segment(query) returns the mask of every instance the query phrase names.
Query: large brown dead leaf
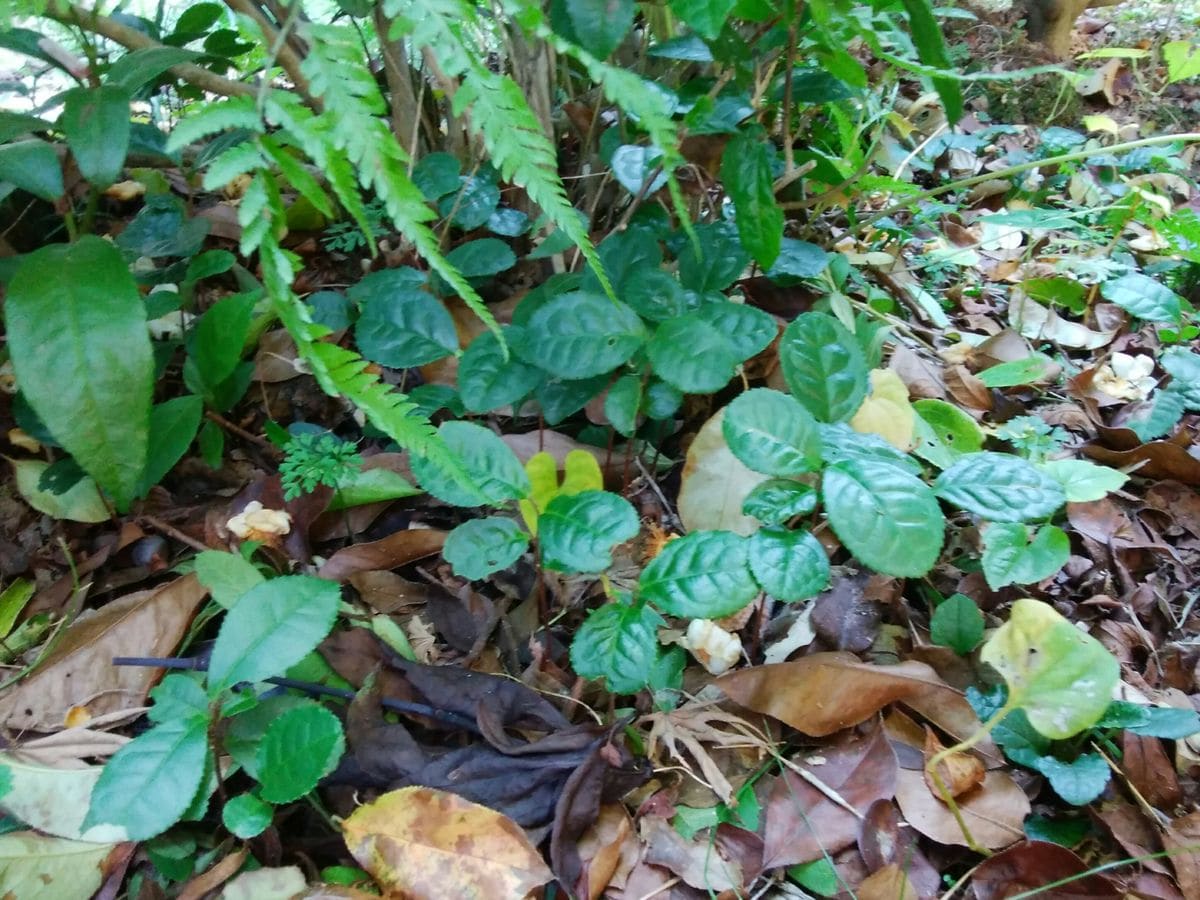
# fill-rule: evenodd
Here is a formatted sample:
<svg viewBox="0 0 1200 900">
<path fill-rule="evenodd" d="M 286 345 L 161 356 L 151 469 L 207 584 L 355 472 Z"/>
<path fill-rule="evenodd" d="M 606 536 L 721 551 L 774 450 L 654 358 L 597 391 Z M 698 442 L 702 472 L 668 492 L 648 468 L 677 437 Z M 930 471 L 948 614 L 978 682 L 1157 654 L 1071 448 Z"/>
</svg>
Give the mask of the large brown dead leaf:
<svg viewBox="0 0 1200 900">
<path fill-rule="evenodd" d="M 869 870 L 876 871 L 892 864 L 900 866 L 922 900 L 937 897 L 942 886 L 940 875 L 917 845 L 918 836 L 913 828 L 901 820 L 894 802 L 881 799 L 872 804 L 864 818 L 858 840 L 858 851 Z"/>
<path fill-rule="evenodd" d="M 985 848 L 998 850 L 1024 838 L 1023 824 L 1032 809 L 1028 798 L 1008 774 L 998 769 L 987 772 L 983 782 L 974 790 L 955 801 L 964 820 L 974 839 Z M 927 787 L 923 767 L 918 770 L 901 769 L 897 778 L 896 799 L 906 820 L 925 836 L 939 843 L 966 846 L 967 841 L 949 808 Z"/>
<path fill-rule="evenodd" d="M 801 771 L 787 770 L 773 782 L 764 805 L 764 829 L 763 866 L 769 868 L 809 862 L 848 847 L 858 839 L 864 814 L 876 801 L 890 799 L 894 793 L 897 771 L 896 757 L 881 727 L 864 736 L 853 735 L 810 756 L 797 767 Z"/>
<path fill-rule="evenodd" d="M 690 841 L 682 837 L 664 818 L 646 817 L 641 820 L 641 834 L 646 847 L 644 858 L 646 862 L 668 869 L 692 887 L 712 892 L 739 891 L 757 877 L 759 860 L 745 857 L 743 845 L 712 840 L 705 836 L 699 836 Z"/>
<path fill-rule="evenodd" d="M 184 634 L 198 605 L 208 592 L 192 574 L 153 590 L 140 591 L 114 600 L 93 613 L 81 617 L 68 628 L 57 645 L 32 674 L 0 695 L 0 719 L 9 729 L 47 732 L 63 730 L 68 712 L 74 707 L 84 707 L 91 718 L 142 707 L 149 691 L 162 673 L 158 669 L 134 666 L 114 667 L 111 661 L 114 656 L 162 657 L 171 655 Z"/>
<path fill-rule="evenodd" d="M 422 787 L 410 787 L 385 794 L 372 803 L 359 808 L 342 823 L 343 835 L 349 851 L 390 896 L 413 898 L 482 897 L 519 900 L 554 876 L 522 829 L 506 816 L 450 793 Z"/>
<path fill-rule="evenodd" d="M 1200 896 L 1200 848 L 1200 812 L 1192 812 L 1187 815 L 1175 819 L 1163 829 L 1162 839 L 1165 849 L 1172 852 L 1170 860 L 1176 874 L 1176 879 L 1182 893 L 1189 898 Z"/>
<path fill-rule="evenodd" d="M 1129 450 L 1113 450 L 1093 444 L 1083 446 L 1083 453 L 1090 458 L 1113 468 L 1137 467 L 1136 472 L 1139 477 L 1174 480 L 1193 486 L 1200 485 L 1200 460 L 1189 454 L 1188 447 L 1193 441 L 1186 429 L 1181 429 L 1175 438 L 1151 441 Z"/>
<path fill-rule="evenodd" d="M 1082 875 L 1089 868 L 1079 857 L 1067 848 L 1049 842 L 1029 841 L 1017 845 L 984 861 L 976 870 L 971 883 L 977 900 L 1002 900 L 1027 890 L 1046 900 L 1099 900 L 1122 897 L 1121 893 L 1109 879 L 1099 875 L 1087 875 L 1055 888 L 1046 888 L 1048 884 Z"/>
<path fill-rule="evenodd" d="M 339 582 L 348 580 L 351 575 L 369 571 L 394 569 L 439 552 L 445 542 L 446 532 L 433 529 L 408 529 L 399 531 L 379 540 L 352 545 L 336 552 L 322 565 L 318 573 L 319 577 Z"/>
<path fill-rule="evenodd" d="M 946 684 L 930 666 L 913 661 L 887 666 L 868 665 L 849 653 L 816 653 L 795 661 L 747 668 L 718 678 L 715 684 L 737 703 L 775 718 L 807 734 L 820 737 L 863 722 L 893 702 L 902 702 L 960 741 L 977 731 L 981 723 L 962 693 Z M 980 752 L 994 760 L 1000 757 L 993 743 L 985 740 L 976 745 Z"/>
</svg>

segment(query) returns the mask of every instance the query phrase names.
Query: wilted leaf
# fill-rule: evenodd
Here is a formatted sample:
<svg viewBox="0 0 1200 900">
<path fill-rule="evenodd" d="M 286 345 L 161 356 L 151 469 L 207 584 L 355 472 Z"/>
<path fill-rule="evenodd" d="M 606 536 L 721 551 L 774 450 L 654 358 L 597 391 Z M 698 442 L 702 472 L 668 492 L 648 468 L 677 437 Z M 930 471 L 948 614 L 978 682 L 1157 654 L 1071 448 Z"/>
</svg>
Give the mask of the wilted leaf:
<svg viewBox="0 0 1200 900">
<path fill-rule="evenodd" d="M 53 836 L 96 843 L 124 841 L 128 838 L 125 829 L 113 825 L 97 825 L 85 830 L 82 826 L 92 792 L 102 770 L 102 766 L 84 766 L 76 768 L 50 767 L 25 758 L 20 752 L 11 751 L 0 755 L 0 764 L 10 773 L 11 787 L 0 799 L 0 809 L 21 822 Z"/>
<path fill-rule="evenodd" d="M 415 899 L 475 896 L 517 900 L 554 877 L 521 828 L 503 815 L 450 793 L 422 787 L 409 787 L 388 793 L 354 811 L 343 823 L 343 835 L 350 852 L 386 891 Z"/>
<path fill-rule="evenodd" d="M 323 564 L 318 573 L 319 577 L 340 582 L 360 572 L 394 569 L 439 552 L 445 543 L 447 533 L 436 529 L 411 528 L 398 531 L 384 538 L 372 542 L 356 544 L 337 551 Z"/>
<path fill-rule="evenodd" d="M 89 900 L 101 886 L 104 875 L 103 864 L 116 845 L 109 843 L 91 843 L 43 836 L 30 831 L 20 831 L 0 836 L 0 881 L 8 896 L 15 898 L 45 898 L 55 900 Z"/>
<path fill-rule="evenodd" d="M 936 767 L 938 775 L 950 796 L 957 798 L 978 786 L 984 780 L 986 772 L 983 762 L 976 756 L 964 752 L 950 754 L 942 759 Z M 927 764 L 925 771 L 927 785 L 931 791 L 940 795 L 941 790 L 933 780 L 927 765 L 932 758 L 946 749 L 928 725 L 925 730 L 926 737 L 923 754 Z"/>
<path fill-rule="evenodd" d="M 905 452 L 912 449 L 914 442 L 915 412 L 908 396 L 908 389 L 897 373 L 889 369 L 876 369 L 869 373 L 871 392 L 848 423 L 856 432 L 878 434 L 894 447 Z"/>
<path fill-rule="evenodd" d="M 0 695 L 0 717 L 10 729 L 48 732 L 62 730 L 66 715 L 73 707 L 86 706 L 93 717 L 141 706 L 159 673 L 149 667 L 113 667 L 110 660 L 115 656 L 170 656 L 191 623 L 192 615 L 207 593 L 193 574 L 169 583 L 160 588 L 130 594 L 106 604 L 90 616 L 82 617 L 70 626 L 48 657 L 26 678 Z"/>
<path fill-rule="evenodd" d="M 758 528 L 758 521 L 742 512 L 743 501 L 757 485 L 766 480 L 769 476 L 748 469 L 731 451 L 723 435 L 722 424 L 725 410 L 721 410 L 704 424 L 689 447 L 681 478 L 678 500 L 678 510 L 681 521 L 689 531 L 725 529 L 743 535 L 751 534 Z"/>
</svg>

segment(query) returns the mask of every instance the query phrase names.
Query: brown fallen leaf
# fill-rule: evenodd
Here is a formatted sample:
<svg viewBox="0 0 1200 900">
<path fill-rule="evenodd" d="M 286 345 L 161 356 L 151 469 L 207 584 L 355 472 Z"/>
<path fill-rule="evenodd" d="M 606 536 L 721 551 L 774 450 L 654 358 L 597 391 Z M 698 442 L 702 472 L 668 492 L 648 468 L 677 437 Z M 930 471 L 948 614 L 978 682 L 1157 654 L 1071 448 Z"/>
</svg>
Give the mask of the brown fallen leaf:
<svg viewBox="0 0 1200 900">
<path fill-rule="evenodd" d="M 625 808 L 619 804 L 608 804 L 602 807 L 599 815 L 590 829 L 583 834 L 577 845 L 587 883 L 587 895 L 590 900 L 597 900 L 610 885 L 621 887 L 640 856 L 640 848 L 634 836 L 633 823 Z"/>
<path fill-rule="evenodd" d="M 940 875 L 917 845 L 918 836 L 913 828 L 901 820 L 895 804 L 892 800 L 879 800 L 872 804 L 864 817 L 858 840 L 858 852 L 869 870 L 876 871 L 890 864 L 899 864 L 921 900 L 929 900 L 939 895 L 942 885 Z"/>
<path fill-rule="evenodd" d="M 723 853 L 716 843 L 701 835 L 690 841 L 684 838 L 664 819 L 657 817 L 644 817 L 640 824 L 642 840 L 646 846 L 644 858 L 648 863 L 666 868 L 692 887 L 712 892 L 739 891 L 757 876 L 757 872 L 747 872 L 742 861 L 732 854 Z"/>
<path fill-rule="evenodd" d="M 249 853 L 248 849 L 241 849 L 222 858 L 201 874 L 191 879 L 183 887 L 178 896 L 179 900 L 198 900 L 216 890 L 237 874 Z"/>
<path fill-rule="evenodd" d="M 1153 808 L 1171 810 L 1181 802 L 1183 794 L 1175 768 L 1165 750 L 1161 738 L 1138 735 L 1125 730 L 1122 734 L 1122 757 L 1121 768 L 1132 784 Z"/>
<path fill-rule="evenodd" d="M 1023 823 L 1031 810 L 1030 802 L 1023 791 L 1006 772 L 991 769 L 976 790 L 955 801 L 964 820 L 977 844 L 989 849 L 1005 848 L 1024 837 Z M 900 769 L 897 777 L 896 800 L 906 820 L 921 833 L 937 843 L 968 846 L 962 830 L 948 807 L 927 786 L 923 770 Z"/>
<path fill-rule="evenodd" d="M 920 895 L 909 879 L 905 871 L 897 863 L 891 863 L 876 871 L 860 884 L 856 890 L 856 896 L 861 900 L 919 900 Z"/>
<path fill-rule="evenodd" d="M 1175 819 L 1162 830 L 1162 841 L 1165 849 L 1171 852 L 1170 860 L 1176 875 L 1176 880 L 1184 896 L 1190 898 L 1200 896 L 1200 848 L 1200 817 L 1200 812 L 1192 812 L 1187 815 Z"/>
<path fill-rule="evenodd" d="M 416 899 L 474 896 L 518 900 L 554 876 L 520 826 L 503 815 L 450 793 L 423 787 L 409 787 L 384 794 L 372 803 L 360 807 L 342 823 L 343 837 L 352 855 L 388 894 Z"/>
<path fill-rule="evenodd" d="M 754 487 L 766 480 L 769 476 L 749 470 L 730 450 L 722 431 L 723 409 L 706 421 L 689 447 L 682 472 L 677 507 L 681 522 L 688 530 L 709 529 L 723 529 L 750 536 L 759 526 L 758 520 L 742 514 L 742 503 Z"/>
<path fill-rule="evenodd" d="M 114 600 L 93 613 L 80 617 L 71 625 L 45 660 L 27 677 L 0 695 L 0 721 L 11 730 L 49 732 L 63 730 L 68 712 L 75 707 L 86 707 L 93 718 L 121 711 L 140 710 L 151 688 L 161 675 L 161 670 L 145 667 L 114 667 L 111 661 L 114 656 L 170 657 L 185 633 L 195 611 L 208 592 L 192 574 L 153 590 L 139 591 Z"/>
<path fill-rule="evenodd" d="M 983 782 L 986 772 L 983 762 L 971 753 L 952 753 L 936 765 L 937 773 L 950 796 L 956 799 L 970 791 Z M 927 725 L 925 731 L 924 759 L 927 765 L 932 758 L 946 748 Z M 935 795 L 940 795 L 940 790 L 934 781 L 929 771 L 925 769 L 926 783 Z"/>
<path fill-rule="evenodd" d="M 811 736 L 824 736 L 864 721 L 893 702 L 902 702 L 960 741 L 982 726 L 963 693 L 945 684 L 928 665 L 913 661 L 884 666 L 865 664 L 850 653 L 817 653 L 786 663 L 755 666 L 717 678 L 715 684 L 736 702 L 755 711 L 769 715 Z M 990 760 L 999 760 L 1001 756 L 989 739 L 978 743 L 977 750 Z"/>
<path fill-rule="evenodd" d="M 1190 454 L 1187 447 L 1192 442 L 1185 428 L 1176 437 L 1182 437 L 1182 444 L 1173 439 L 1155 440 L 1129 450 L 1114 450 L 1094 444 L 1085 445 L 1082 450 L 1087 457 L 1110 467 L 1124 469 L 1135 466 L 1138 477 L 1161 479 L 1169 479 L 1193 486 L 1200 485 L 1200 460 Z"/>
<path fill-rule="evenodd" d="M 806 863 L 854 844 L 859 836 L 862 816 L 877 801 L 893 797 L 897 772 L 896 757 L 882 729 L 877 728 L 865 736 L 848 734 L 845 739 L 810 756 L 771 782 L 763 808 L 764 826 L 763 867 L 768 868 Z"/>
<path fill-rule="evenodd" d="M 362 572 L 394 569 L 439 552 L 445 542 L 446 532 L 433 529 L 406 529 L 394 533 L 380 540 L 356 544 L 337 551 L 320 567 L 318 577 L 340 582 L 348 580 L 350 576 Z"/>
<path fill-rule="evenodd" d="M 976 870 L 971 883 L 977 900 L 1003 900 L 1025 891 L 1035 892 L 1038 897 L 1047 900 L 1102 900 L 1106 898 L 1118 898 L 1123 895 L 1110 880 L 1100 875 L 1088 875 L 1054 888 L 1045 887 L 1055 882 L 1081 875 L 1089 869 L 1088 865 L 1069 849 L 1052 843 L 1028 840 L 984 861 Z"/>
</svg>

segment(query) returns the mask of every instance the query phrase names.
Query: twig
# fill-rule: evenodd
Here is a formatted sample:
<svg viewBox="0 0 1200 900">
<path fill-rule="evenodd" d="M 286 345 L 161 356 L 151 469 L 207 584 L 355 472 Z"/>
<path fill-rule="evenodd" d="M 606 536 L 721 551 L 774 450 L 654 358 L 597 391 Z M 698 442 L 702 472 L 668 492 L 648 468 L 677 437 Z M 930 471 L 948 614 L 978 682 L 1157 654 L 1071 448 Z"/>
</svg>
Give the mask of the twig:
<svg viewBox="0 0 1200 900">
<path fill-rule="evenodd" d="M 142 514 L 137 518 L 157 531 L 158 531 L 200 552 L 204 552 L 210 549 L 207 545 L 154 516 Z"/>
<path fill-rule="evenodd" d="M 267 439 L 261 436 L 252 433 L 230 421 L 215 411 L 209 410 L 204 415 L 209 419 L 222 428 L 258 446 L 271 455 L 277 458 L 282 455 L 282 451 Z"/>
</svg>

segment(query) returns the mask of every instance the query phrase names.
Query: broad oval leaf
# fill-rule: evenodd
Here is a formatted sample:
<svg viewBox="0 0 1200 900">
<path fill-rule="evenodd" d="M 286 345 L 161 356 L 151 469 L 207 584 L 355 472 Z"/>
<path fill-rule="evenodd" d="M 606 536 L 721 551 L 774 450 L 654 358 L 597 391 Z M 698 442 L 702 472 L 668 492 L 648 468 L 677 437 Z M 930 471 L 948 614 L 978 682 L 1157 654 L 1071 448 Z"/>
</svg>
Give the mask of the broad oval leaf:
<svg viewBox="0 0 1200 900">
<path fill-rule="evenodd" d="M 75 243 L 50 245 L 24 257 L 8 288 L 5 309 L 8 343 L 17 378 L 25 397 L 57 440 L 113 499 L 118 510 L 125 511 L 140 488 L 147 456 L 149 423 L 154 377 L 152 351 L 141 295 L 118 250 L 109 242 L 87 235 Z"/>
<path fill-rule="evenodd" d="M 373 291 L 367 299 L 362 313 L 355 327 L 355 336 L 360 351 L 365 358 L 389 367 L 402 368 L 423 365 L 457 352 L 458 339 L 453 320 L 443 304 L 431 294 L 418 288 L 394 291 Z"/>
<path fill-rule="evenodd" d="M 459 394 L 466 409 L 475 412 L 486 412 L 521 400 L 536 388 L 544 378 L 542 370 L 521 361 L 511 354 L 506 357 L 505 351 L 494 333 L 488 331 L 476 336 L 459 359 L 458 376 Z"/>
<path fill-rule="evenodd" d="M 332 712 L 314 701 L 307 701 L 275 717 L 266 729 L 257 752 L 258 774 L 263 799 L 275 803 L 287 803 L 297 799 L 314 789 L 320 780 L 335 768 L 344 750 L 344 738 L 341 723 Z"/>
<path fill-rule="evenodd" d="M 558 571 L 589 573 L 603 571 L 612 565 L 611 550 L 619 543 L 635 536 L 639 528 L 638 516 L 632 505 L 623 498 L 607 491 L 591 490 L 567 495 L 560 495 L 551 500 L 539 520 L 539 539 L 545 566 Z"/>
<path fill-rule="evenodd" d="M 639 580 L 640 597 L 665 613 L 685 618 L 721 618 L 746 606 L 759 592 L 759 588 L 749 568 L 747 540 L 731 532 L 721 531 L 703 531 L 691 533 L 668 543 L 661 552 L 643 571 Z"/>
<path fill-rule="evenodd" d="M 998 671 L 1008 685 L 1009 695 L 1007 705 L 1022 708 L 1034 729 L 1054 741 L 1069 738 L 1090 727 L 1100 720 L 1112 699 L 1112 693 L 1120 677 L 1118 661 L 1099 641 L 1077 628 L 1050 605 L 1028 598 L 1015 601 L 1008 621 L 995 632 L 982 648 L 980 658 Z"/>
<path fill-rule="evenodd" d="M 275 578 L 253 587 L 240 598 L 226 615 L 213 648 L 208 670 L 209 692 L 212 696 L 240 682 L 255 682 L 280 674 L 302 659 L 327 635 L 334 621 L 341 596 L 339 585 L 331 581 L 298 575 Z"/>
<path fill-rule="evenodd" d="M 749 359 L 766 349 L 778 334 L 778 328 L 772 316 L 761 310 L 746 304 L 723 300 L 703 303 L 695 311 L 696 316 L 712 325 L 731 345 L 739 362 Z"/>
<path fill-rule="evenodd" d="M 1025 460 L 1011 455 L 985 451 L 964 457 L 940 475 L 933 485 L 938 497 L 992 522 L 1024 522 L 1047 518 L 1062 507 L 1066 500 L 1062 486 L 1054 479 Z"/>
<path fill-rule="evenodd" d="M 439 499 L 456 506 L 473 507 L 485 504 L 496 504 L 525 497 L 530 491 L 529 479 L 513 452 L 499 437 L 488 429 L 470 422 L 448 421 L 439 426 L 439 433 L 448 449 L 456 456 L 463 470 L 478 490 L 472 491 L 433 458 L 416 456 L 411 459 L 412 472 L 423 488 Z"/>
<path fill-rule="evenodd" d="M 138 494 L 143 496 L 166 475 L 185 453 L 197 434 L 203 411 L 203 400 L 196 395 L 183 395 L 152 406 L 149 422 L 149 435 L 146 464 Z"/>
<path fill-rule="evenodd" d="M 817 502 L 817 492 L 813 487 L 802 482 L 788 479 L 770 479 L 754 487 L 742 503 L 742 511 L 744 515 L 754 517 L 766 525 L 782 525 L 797 516 L 808 514 L 815 510 Z"/>
<path fill-rule="evenodd" d="M 1128 475 L 1115 469 L 1084 460 L 1062 459 L 1048 461 L 1041 464 L 1040 468 L 1048 474 L 1062 486 L 1067 502 L 1090 502 L 1103 499 L 1108 493 L 1120 489 L 1128 479 Z"/>
<path fill-rule="evenodd" d="M 51 467 L 43 461 L 35 459 L 10 460 L 13 467 L 17 491 L 33 508 L 53 518 L 89 523 L 103 522 L 111 518 L 111 513 L 102 498 L 94 480 L 89 477 L 81 478 L 65 491 L 54 493 L 40 487 L 43 474 Z"/>
<path fill-rule="evenodd" d="M 593 611 L 579 628 L 571 646 L 570 654 L 572 669 L 582 678 L 605 679 L 609 689 L 616 693 L 635 693 L 647 684 L 659 653 L 657 630 L 664 622 L 663 617 L 645 603 L 613 602 Z"/>
<path fill-rule="evenodd" d="M 207 720 L 203 718 L 173 719 L 155 726 L 124 746 L 108 761 L 92 793 L 89 811 L 82 826 L 85 831 L 94 825 L 107 823 L 124 827 L 129 840 L 141 841 L 158 835 L 175 823 L 185 813 L 198 789 L 205 770 L 205 762 L 208 751 Z"/>
<path fill-rule="evenodd" d="M 769 269 L 780 253 L 784 221 L 784 213 L 775 198 L 771 160 L 773 154 L 768 149 L 768 142 L 755 133 L 740 130 L 725 148 L 720 169 L 720 178 L 727 193 L 733 201 L 736 212 L 735 220 L 743 246 L 763 269 Z"/>
<path fill-rule="evenodd" d="M 120 177 L 128 148 L 131 130 L 130 107 L 131 96 L 127 89 L 111 84 L 105 84 L 91 88 L 75 88 L 67 91 L 63 98 L 63 109 L 59 123 L 82 175 L 97 189 L 107 188 Z"/>
<path fill-rule="evenodd" d="M 914 434 L 917 443 L 912 452 L 941 469 L 948 468 L 964 455 L 980 451 L 983 445 L 984 435 L 976 422 L 965 412 L 945 401 L 933 399 L 922 399 L 912 403 L 917 415 Z"/>
<path fill-rule="evenodd" d="M 1180 296 L 1158 281 L 1140 273 L 1129 273 L 1121 277 L 1101 284 L 1101 293 L 1106 299 L 1139 318 L 1155 322 L 1177 322 L 1181 314 Z"/>
<path fill-rule="evenodd" d="M 823 313 L 804 313 L 796 318 L 784 331 L 779 347 L 779 355 L 782 372 L 792 394 L 818 419 L 825 422 L 839 422 L 847 420 L 858 410 L 867 394 L 868 366 L 856 339 L 833 317 Z"/>
<path fill-rule="evenodd" d="M 526 360 L 562 378 L 579 380 L 609 372 L 628 360 L 646 339 L 645 327 L 635 312 L 624 304 L 599 294 L 573 292 L 555 297 L 537 310 L 523 329 L 513 329 L 513 349 Z"/>
<path fill-rule="evenodd" d="M 930 638 L 935 643 L 952 648 L 957 654 L 964 655 L 970 653 L 982 639 L 984 631 L 984 618 L 974 600 L 960 593 L 956 593 L 942 601 L 935 609 L 930 620 Z"/>
<path fill-rule="evenodd" d="M 6 181 L 39 198 L 52 202 L 63 194 L 62 164 L 56 152 L 48 142 L 38 139 L 29 139 L 0 145 L 0 181 Z"/>
<path fill-rule="evenodd" d="M 822 441 L 816 422 L 808 411 L 792 397 L 768 388 L 757 388 L 743 393 L 728 405 L 722 424 L 723 433 L 732 452 L 751 470 L 774 476 L 791 476 L 813 471 L 820 466 Z"/>
<path fill-rule="evenodd" d="M 712 325 L 694 313 L 677 317 L 660 325 L 647 346 L 647 351 L 654 373 L 664 381 L 686 393 L 712 393 L 725 386 L 734 375 L 737 365 L 741 362 L 734 350 L 732 343 Z"/>
<path fill-rule="evenodd" d="M 781 600 L 796 601 L 815 596 L 828 585 L 830 576 L 828 557 L 819 541 L 811 533 L 776 527 L 764 527 L 749 539 L 749 565 L 756 579 L 766 592 Z"/>
<path fill-rule="evenodd" d="M 1070 541 L 1064 530 L 1052 525 L 1042 525 L 1030 538 L 1028 526 L 1020 523 L 990 523 L 984 533 L 984 548 L 982 556 L 982 566 L 986 581 L 994 591 L 1011 584 L 1035 584 L 1055 574 L 1068 560 L 1070 553 Z"/>
<path fill-rule="evenodd" d="M 909 473 L 885 463 L 863 460 L 836 464 L 826 469 L 822 478 L 822 496 L 828 521 L 841 542 L 863 563 L 875 571 L 896 576 L 913 577 L 925 575 L 936 562 L 943 543 L 945 520 L 932 491 L 924 482 Z"/>
<path fill-rule="evenodd" d="M 842 462 L 873 462 L 889 465 L 915 475 L 922 474 L 921 464 L 906 453 L 900 452 L 878 435 L 857 433 L 845 424 L 827 425 L 823 423 L 820 428 L 822 439 L 822 460 L 827 466 Z"/>
<path fill-rule="evenodd" d="M 262 833 L 271 823 L 274 813 L 274 808 L 252 794 L 246 793 L 232 797 L 222 808 L 222 822 L 231 833 L 244 840 L 254 837 Z"/>
<path fill-rule="evenodd" d="M 529 538 L 512 519 L 497 516 L 468 520 L 454 528 L 447 536 L 442 552 L 445 559 L 450 562 L 455 574 L 470 580 L 480 580 L 495 572 L 508 568 L 524 553 L 528 546 Z"/>
</svg>

